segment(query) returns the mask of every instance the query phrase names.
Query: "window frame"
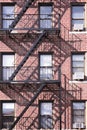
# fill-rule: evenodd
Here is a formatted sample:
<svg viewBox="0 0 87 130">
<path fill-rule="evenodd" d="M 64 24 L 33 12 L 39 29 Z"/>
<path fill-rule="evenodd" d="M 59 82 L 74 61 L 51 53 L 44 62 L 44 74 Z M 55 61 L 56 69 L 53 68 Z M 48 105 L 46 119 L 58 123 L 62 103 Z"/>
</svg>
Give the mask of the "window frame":
<svg viewBox="0 0 87 130">
<path fill-rule="evenodd" d="M 6 28 L 4 28 L 4 26 L 3 21 L 6 20 L 7 21 L 11 21 L 11 23 L 14 21 L 15 17 L 15 6 L 16 3 L 15 2 L 11 3 L 6 3 L 8 2 L 4 3 L 1 3 L 1 20 L 2 18 L 1 23 L 1 28 L 3 29 L 8 29 L 9 28 L 8 25 L 10 26 L 11 25 L 10 22 L 9 23 Z M 14 17 L 11 17 L 11 19 L 9 18 L 3 18 L 3 7 L 6 6 L 8 7 L 9 5 L 9 7 L 14 6 L 14 14 L 13 15 Z M 6 24 L 7 24 L 7 23 L 6 22 Z"/>
<path fill-rule="evenodd" d="M 80 116 L 84 116 L 84 122 L 81 122 L 84 124 L 84 128 L 85 128 L 86 122 L 85 117 L 86 105 L 86 101 L 82 100 L 78 101 L 80 100 L 75 101 L 77 100 L 73 101 L 72 100 L 71 111 L 72 115 L 71 113 L 72 117 L 71 116 L 72 124 L 71 122 L 72 126 L 71 124 L 72 129 L 77 129 L 73 127 L 74 121 L 74 110 L 78 110 L 76 111 L 83 110 L 84 111 L 84 115 L 78 115 L 78 118 Z M 84 109 L 73 109 L 73 103 L 84 103 Z M 77 121 L 76 123 L 78 123 Z M 79 123 L 81 123 L 80 121 Z M 78 129 L 79 129 L 79 128 L 78 127 Z"/>
<path fill-rule="evenodd" d="M 4 77 L 3 79 L 3 66 L 4 68 L 3 63 L 3 55 L 9 55 L 7 56 L 13 55 L 14 57 L 14 66 L 12 66 L 13 70 L 15 69 L 15 53 L 13 52 L 5 52 L 1 53 L 1 80 L 5 81 Z M 8 70 L 10 66 L 7 66 Z M 5 79 L 8 80 L 9 78 L 8 76 L 8 79 Z"/>
<path fill-rule="evenodd" d="M 53 129 L 54 125 L 53 127 L 53 100 L 39 100 L 39 129 Z M 51 117 L 52 121 L 52 125 L 51 123 L 52 127 L 50 128 L 42 128 L 41 123 L 41 103 L 52 103 L 52 115 Z"/>
<path fill-rule="evenodd" d="M 14 105 L 14 113 L 13 120 L 15 120 L 15 102 L 17 101 L 13 100 L 0 100 L 0 116 L 1 114 L 0 119 L 0 129 L 4 129 L 3 122 L 4 117 L 3 114 L 3 103 L 13 103 Z M 7 118 L 8 120 L 8 115 Z M 10 123 L 11 123 L 11 122 L 10 121 Z M 12 123 L 13 123 L 13 122 L 12 121 Z"/>
<path fill-rule="evenodd" d="M 80 2 L 82 3 L 71 3 L 71 31 L 85 31 L 85 2 Z M 73 7 L 77 6 L 75 7 L 84 6 L 84 18 L 82 19 L 78 18 L 80 19 L 73 19 L 72 16 L 73 11 L 72 13 Z M 73 20 L 83 20 L 83 29 L 78 29 L 74 30 L 73 27 Z"/>
<path fill-rule="evenodd" d="M 53 52 L 39 52 L 39 80 L 52 80 L 53 78 Z M 40 56 L 42 55 L 46 56 L 44 55 L 51 55 L 52 59 L 52 65 L 49 67 L 48 65 L 48 69 L 51 68 L 52 73 L 51 78 L 46 78 L 48 77 L 41 78 L 40 74 L 40 70 L 42 67 L 40 65 Z"/>
<path fill-rule="evenodd" d="M 73 69 L 81 69 L 82 68 L 84 71 L 77 71 L 79 72 L 83 72 L 84 74 L 84 79 L 82 80 L 85 80 L 85 56 L 85 52 L 72 52 L 71 57 L 71 79 L 74 80 L 75 80 L 73 77 L 74 74 Z M 73 60 L 72 56 L 73 58 L 73 55 L 79 55 L 77 56 L 82 55 L 84 56 L 84 64 L 83 62 L 84 66 L 84 67 L 77 67 L 73 67 L 73 62 L 81 62 L 83 61 L 79 61 Z M 75 72 L 77 72 L 76 70 Z M 79 78 L 79 80 L 80 80 L 80 79 Z"/>
<path fill-rule="evenodd" d="M 45 29 L 43 28 L 48 29 L 54 28 L 53 27 L 53 20 L 52 22 L 53 13 L 50 14 L 52 15 L 50 19 L 51 19 L 51 27 L 49 28 L 45 27 L 41 27 L 41 24 L 40 19 L 41 21 L 40 14 L 40 7 L 42 6 L 46 7 L 45 6 L 47 7 L 52 6 L 52 13 L 53 11 L 53 2 L 45 3 L 41 2 L 43 3 L 38 3 L 39 7 L 38 5 L 39 9 L 39 26 L 40 30 L 41 28 Z"/>
</svg>

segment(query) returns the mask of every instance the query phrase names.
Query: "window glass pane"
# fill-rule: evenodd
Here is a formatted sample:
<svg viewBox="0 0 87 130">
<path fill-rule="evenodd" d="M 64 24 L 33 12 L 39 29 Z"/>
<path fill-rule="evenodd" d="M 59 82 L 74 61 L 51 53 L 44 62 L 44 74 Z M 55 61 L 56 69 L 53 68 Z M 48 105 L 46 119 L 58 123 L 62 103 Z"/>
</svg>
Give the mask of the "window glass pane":
<svg viewBox="0 0 87 130">
<path fill-rule="evenodd" d="M 73 62 L 72 66 L 75 67 L 84 67 L 84 62 L 81 62 L 77 61 L 79 62 Z"/>
<path fill-rule="evenodd" d="M 73 103 L 73 109 L 84 109 L 85 108 L 85 104 L 83 103 L 78 103 L 80 102 L 76 103 Z"/>
<path fill-rule="evenodd" d="M 52 66 L 52 55 L 40 55 L 40 66 Z"/>
<path fill-rule="evenodd" d="M 84 116 L 75 116 L 73 120 L 73 122 L 79 123 L 83 123 L 84 121 Z"/>
<path fill-rule="evenodd" d="M 41 115 L 52 115 L 52 103 L 46 102 L 48 103 L 41 103 Z"/>
<path fill-rule="evenodd" d="M 84 25 L 84 20 L 72 20 L 72 25 Z"/>
<path fill-rule="evenodd" d="M 3 20 L 3 28 L 9 28 L 9 24 L 10 26 L 13 21 L 14 20 Z"/>
<path fill-rule="evenodd" d="M 84 68 L 73 68 L 73 73 L 78 72 L 84 72 Z"/>
<path fill-rule="evenodd" d="M 75 110 L 74 110 L 73 114 L 79 116 L 79 115 L 83 116 L 84 114 L 84 113 L 83 109 L 77 110 L 79 109 Z"/>
<path fill-rule="evenodd" d="M 3 55 L 2 60 L 3 58 L 3 66 L 14 66 L 14 55 L 13 55 L 7 54 L 9 55 Z"/>
<path fill-rule="evenodd" d="M 2 107 L 3 111 L 3 116 L 13 116 L 14 114 L 14 103 L 3 103 L 3 109 Z"/>
<path fill-rule="evenodd" d="M 40 77 L 43 78 L 52 79 L 52 68 L 41 68 L 40 71 Z"/>
<path fill-rule="evenodd" d="M 14 14 L 14 6 L 3 6 L 3 17 L 8 17 L 8 14 Z M 12 19 L 14 15 L 10 15 L 10 16 Z"/>
<path fill-rule="evenodd" d="M 52 12 L 52 6 L 40 6 L 40 14 L 51 14 Z"/>
<path fill-rule="evenodd" d="M 47 128 L 51 129 L 52 127 L 52 118 L 49 116 L 45 116 L 47 115 L 41 117 L 41 128 L 47 129 Z"/>
<path fill-rule="evenodd" d="M 51 28 L 52 24 L 51 20 L 45 20 L 47 19 L 44 20 L 40 20 L 40 27 L 43 28 Z"/>
<path fill-rule="evenodd" d="M 73 53 L 72 58 L 72 60 L 75 61 L 84 61 L 84 53 L 83 55 L 77 54 L 79 55 L 74 55 Z"/>
<path fill-rule="evenodd" d="M 8 80 L 10 76 L 11 76 L 14 71 L 14 67 L 3 67 L 3 80 Z"/>
<path fill-rule="evenodd" d="M 84 6 L 75 6 L 73 7 L 72 8 L 72 18 L 81 19 L 81 18 L 84 19 Z"/>
</svg>

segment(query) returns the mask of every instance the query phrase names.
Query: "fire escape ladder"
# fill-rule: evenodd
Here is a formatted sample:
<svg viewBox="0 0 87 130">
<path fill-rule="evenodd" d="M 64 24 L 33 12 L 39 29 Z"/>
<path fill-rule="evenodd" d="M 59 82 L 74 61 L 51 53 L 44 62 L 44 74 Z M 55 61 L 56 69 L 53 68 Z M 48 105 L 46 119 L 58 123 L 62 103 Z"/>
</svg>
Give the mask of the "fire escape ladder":
<svg viewBox="0 0 87 130">
<path fill-rule="evenodd" d="M 10 31 L 12 31 L 12 30 L 16 25 L 19 21 L 26 11 L 32 4 L 33 1 L 34 3 L 34 0 L 27 0 L 22 9 L 17 16 L 10 26 Z"/>
<path fill-rule="evenodd" d="M 31 100 L 30 100 L 26 106 L 17 118 L 8 130 L 12 130 L 16 125 L 22 117 L 27 110 L 32 104 L 38 96 L 42 91 L 44 88 L 46 84 L 44 83 L 40 85 L 39 89 L 37 89 L 36 93 L 34 95 Z"/>
<path fill-rule="evenodd" d="M 23 59 L 17 67 L 9 79 L 10 81 L 13 80 L 13 79 L 16 75 L 18 72 L 22 67 L 27 60 L 31 54 L 35 49 L 41 40 L 45 33 L 45 31 L 43 31 L 39 36 L 37 39 L 33 44 L 33 45 L 24 57 Z"/>
</svg>

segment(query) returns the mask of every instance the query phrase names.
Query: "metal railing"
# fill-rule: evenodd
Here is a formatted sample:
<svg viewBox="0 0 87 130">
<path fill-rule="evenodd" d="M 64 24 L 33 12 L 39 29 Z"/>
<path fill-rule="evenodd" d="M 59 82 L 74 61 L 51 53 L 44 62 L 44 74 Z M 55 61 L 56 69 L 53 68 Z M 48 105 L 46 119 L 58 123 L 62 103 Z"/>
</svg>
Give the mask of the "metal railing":
<svg viewBox="0 0 87 130">
<path fill-rule="evenodd" d="M 43 28 L 48 29 L 59 29 L 59 13 L 55 18 L 55 14 L 24 14 L 14 28 L 11 28 L 11 25 L 12 23 L 18 15 L 19 14 L 4 14 L 0 17 L 2 17 L 2 24 L 4 26 L 0 28 L 4 30 L 6 29 L 6 30 L 10 29 L 17 30 L 22 30 L 37 29 L 45 29 Z"/>
<path fill-rule="evenodd" d="M 52 67 L 44 66 L 46 67 L 41 67 L 41 68 L 37 66 L 24 66 L 19 70 L 18 74 L 17 74 L 15 79 L 13 80 L 16 81 L 35 81 L 42 80 L 40 81 L 45 80 L 59 80 L 60 78 L 60 71 L 57 66 Z M 5 67 L 0 67 L 0 76 L 2 81 L 8 81 L 10 77 L 13 73 L 15 70 L 17 66 L 3 66 Z"/>
</svg>

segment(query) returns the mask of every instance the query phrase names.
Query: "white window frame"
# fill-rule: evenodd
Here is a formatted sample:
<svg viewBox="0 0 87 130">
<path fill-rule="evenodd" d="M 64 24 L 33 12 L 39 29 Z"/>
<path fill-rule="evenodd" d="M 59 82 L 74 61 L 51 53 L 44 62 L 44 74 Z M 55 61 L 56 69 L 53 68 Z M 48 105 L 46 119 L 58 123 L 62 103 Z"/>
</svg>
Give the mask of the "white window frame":
<svg viewBox="0 0 87 130">
<path fill-rule="evenodd" d="M 14 63 L 15 65 L 15 54 L 10 53 L 12 54 L 8 53 L 9 54 L 5 53 L 7 54 L 2 54 L 2 80 L 4 80 L 4 81 L 9 79 L 9 78 L 12 74 L 14 71 L 15 67 Z"/>
<path fill-rule="evenodd" d="M 52 61 L 53 59 L 52 56 L 53 58 L 52 54 L 45 53 L 41 53 L 43 54 L 40 54 L 40 80 L 52 80 L 53 78 L 53 66 Z"/>
<path fill-rule="evenodd" d="M 84 31 L 85 27 L 85 10 L 84 12 L 85 8 L 85 5 L 83 4 L 76 5 L 78 4 L 74 5 L 72 5 L 72 31 Z M 80 14 L 80 10 L 81 8 L 81 12 Z M 76 13 L 75 11 L 76 9 Z M 82 12 L 83 10 L 83 14 Z"/>
<path fill-rule="evenodd" d="M 73 53 L 72 56 L 72 79 L 75 80 L 84 80 L 85 78 L 84 79 L 85 75 L 85 53 Z"/>
</svg>

